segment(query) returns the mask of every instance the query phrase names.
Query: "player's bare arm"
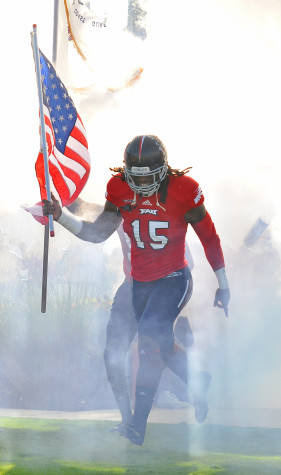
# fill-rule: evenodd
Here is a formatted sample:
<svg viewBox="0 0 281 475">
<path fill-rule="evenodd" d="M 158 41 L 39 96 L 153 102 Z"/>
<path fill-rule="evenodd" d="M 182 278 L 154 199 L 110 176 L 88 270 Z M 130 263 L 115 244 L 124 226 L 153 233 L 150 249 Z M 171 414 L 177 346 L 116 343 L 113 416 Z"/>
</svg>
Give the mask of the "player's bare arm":
<svg viewBox="0 0 281 475">
<path fill-rule="evenodd" d="M 86 221 L 69 213 L 67 214 L 63 212 L 57 199 L 56 199 L 52 193 L 52 202 L 43 199 L 43 212 L 45 216 L 52 214 L 55 221 L 56 221 L 80 239 L 95 243 L 99 243 L 108 239 L 117 229 L 121 222 L 121 218 L 115 205 L 108 201 L 106 201 L 104 208 L 102 212 L 94 222 Z"/>
<path fill-rule="evenodd" d="M 88 202 L 79 197 L 69 206 L 67 206 L 67 209 L 73 214 L 81 217 L 82 219 L 91 221 L 97 218 L 99 214 L 101 214 L 105 206 L 100 204 Z"/>
<path fill-rule="evenodd" d="M 185 218 L 186 222 L 191 224 L 192 225 L 197 223 L 203 220 L 206 214 L 206 209 L 203 203 L 201 206 L 194 208 L 185 213 Z"/>
<path fill-rule="evenodd" d="M 116 231 L 120 224 L 122 220 L 121 216 L 119 215 L 117 207 L 109 201 L 106 201 L 104 209 L 94 222 L 84 221 L 83 219 L 83 226 L 77 237 L 81 238 L 80 239 L 96 243 L 102 242 L 106 240 Z"/>
</svg>

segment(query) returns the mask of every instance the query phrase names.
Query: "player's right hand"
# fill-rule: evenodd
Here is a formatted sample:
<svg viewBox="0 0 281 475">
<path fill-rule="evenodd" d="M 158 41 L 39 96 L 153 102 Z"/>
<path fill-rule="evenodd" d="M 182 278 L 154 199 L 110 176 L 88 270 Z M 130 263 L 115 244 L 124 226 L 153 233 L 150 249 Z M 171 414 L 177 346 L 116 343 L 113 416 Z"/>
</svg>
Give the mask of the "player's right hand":
<svg viewBox="0 0 281 475">
<path fill-rule="evenodd" d="M 44 216 L 49 216 L 47 215 L 51 214 L 53 215 L 53 219 L 56 221 L 58 220 L 62 213 L 62 210 L 59 202 L 51 192 L 51 194 L 52 202 L 49 201 L 45 199 L 41 200 L 43 201 L 43 208 L 42 206 Z"/>
</svg>

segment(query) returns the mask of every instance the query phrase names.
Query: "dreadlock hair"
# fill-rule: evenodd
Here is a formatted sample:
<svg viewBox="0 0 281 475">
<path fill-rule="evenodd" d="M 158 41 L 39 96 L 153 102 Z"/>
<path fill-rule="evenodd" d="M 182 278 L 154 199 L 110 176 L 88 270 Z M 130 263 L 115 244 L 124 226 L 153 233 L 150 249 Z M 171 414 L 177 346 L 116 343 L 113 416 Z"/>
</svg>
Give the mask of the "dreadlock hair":
<svg viewBox="0 0 281 475">
<path fill-rule="evenodd" d="M 116 176 L 116 174 L 120 174 L 123 176 L 119 177 L 123 182 L 125 180 L 125 176 L 124 169 L 123 167 L 112 167 L 114 168 L 109 168 L 113 173 L 112 172 L 112 176 Z"/>
<path fill-rule="evenodd" d="M 187 174 L 192 167 L 188 167 L 180 171 L 179 169 L 173 169 L 168 165 L 167 175 L 172 176 L 181 176 Z"/>
<path fill-rule="evenodd" d="M 166 176 L 162 182 L 161 183 L 159 190 L 159 198 L 160 202 L 164 203 L 166 202 L 168 185 L 169 181 L 169 176 L 178 176 L 176 177 L 182 176 L 187 174 L 192 167 L 188 167 L 182 170 L 171 168 L 168 164 L 168 168 Z M 113 172 L 112 176 L 116 176 L 116 174 L 120 174 L 122 175 L 118 177 L 123 181 L 125 181 L 125 177 L 124 168 L 122 167 L 114 167 L 109 169 Z"/>
</svg>

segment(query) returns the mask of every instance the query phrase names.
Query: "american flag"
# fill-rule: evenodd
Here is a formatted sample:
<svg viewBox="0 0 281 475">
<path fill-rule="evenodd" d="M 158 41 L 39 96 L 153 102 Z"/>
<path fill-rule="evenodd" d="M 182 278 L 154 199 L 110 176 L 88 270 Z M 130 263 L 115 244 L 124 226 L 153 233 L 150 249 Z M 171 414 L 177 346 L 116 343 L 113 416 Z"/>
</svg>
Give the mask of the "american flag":
<svg viewBox="0 0 281 475">
<path fill-rule="evenodd" d="M 90 170 L 90 158 L 86 136 L 86 132 L 80 117 L 64 85 L 61 81 L 52 65 L 39 49 L 44 111 L 44 117 L 48 150 L 48 158 L 51 188 L 53 184 L 61 200 L 62 206 L 68 206 L 75 201 L 85 185 L 89 176 Z M 42 199 L 47 197 L 45 182 L 44 165 L 43 153 L 40 151 L 35 165 L 36 173 L 39 184 Z"/>
</svg>

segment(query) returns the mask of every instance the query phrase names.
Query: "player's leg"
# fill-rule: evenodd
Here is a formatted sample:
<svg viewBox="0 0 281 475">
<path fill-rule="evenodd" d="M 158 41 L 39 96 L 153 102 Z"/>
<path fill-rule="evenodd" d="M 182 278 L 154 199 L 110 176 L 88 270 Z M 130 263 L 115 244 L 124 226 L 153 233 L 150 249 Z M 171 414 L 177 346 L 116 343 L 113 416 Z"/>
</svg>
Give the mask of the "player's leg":
<svg viewBox="0 0 281 475">
<path fill-rule="evenodd" d="M 188 401 L 187 386 L 175 373 L 168 368 L 163 371 L 158 388 L 156 399 L 155 407 L 165 407 L 173 409 L 182 408 L 186 408 L 188 405 Z M 194 336 L 187 315 L 180 315 L 176 320 L 174 327 L 174 332 L 175 342 L 181 345 L 186 349 L 190 348 L 194 342 Z"/>
<path fill-rule="evenodd" d="M 194 406 L 195 412 L 195 418 L 198 423 L 202 423 L 206 419 L 208 411 L 207 392 L 211 381 L 211 377 L 209 373 L 205 371 L 194 371 L 188 364 L 188 357 L 186 349 L 182 343 L 174 339 L 173 347 L 171 344 L 171 336 L 169 322 L 171 317 L 175 315 L 176 309 L 173 302 L 173 298 L 171 297 L 168 304 L 162 310 L 163 317 L 167 324 L 166 332 L 163 332 L 162 341 L 159 342 L 161 350 L 161 355 L 163 360 L 166 364 L 187 386 L 187 400 Z M 192 293 L 192 277 L 188 268 L 185 270 L 187 277 L 188 289 L 185 295 L 177 305 L 181 310 L 188 302 Z M 180 288 L 179 284 L 181 280 L 179 277 L 178 282 L 175 278 L 171 282 L 171 286 L 170 291 L 175 300 L 178 296 L 175 287 Z"/>
<path fill-rule="evenodd" d="M 132 285 L 126 278 L 118 289 L 115 295 L 111 310 L 110 319 L 107 326 L 106 343 L 104 354 L 105 365 L 107 373 L 108 379 L 110 383 L 121 414 L 123 424 L 128 424 L 131 422 L 132 414 L 130 398 L 128 387 L 126 367 L 126 356 L 131 343 L 137 331 L 137 325 L 132 304 Z"/>
<path fill-rule="evenodd" d="M 186 348 L 187 348 L 191 347 L 194 343 L 194 336 L 188 317 L 185 315 L 181 314 L 176 320 L 174 328 L 174 332 L 175 340 L 179 342 Z"/>
<path fill-rule="evenodd" d="M 174 351 L 174 339 L 173 328 L 174 320 L 181 310 L 182 304 L 188 297 L 190 289 L 188 278 L 191 277 L 189 272 L 184 270 L 173 274 L 172 276 L 152 282 L 147 282 L 143 283 L 134 281 L 133 294 L 133 302 L 138 322 L 139 354 L 139 368 L 137 376 L 135 406 L 132 425 L 127 429 L 127 433 L 123 434 L 134 443 L 141 445 L 143 441 L 148 417 L 151 409 L 162 371 L 165 366 L 163 363 L 163 354 Z M 186 356 L 181 370 L 183 374 L 187 372 Z M 170 285 L 175 276 L 178 277 L 176 285 Z M 186 374 L 184 379 L 187 380 Z M 171 298 L 173 302 L 171 305 Z"/>
<path fill-rule="evenodd" d="M 136 314 L 139 321 L 138 329 L 139 337 L 139 356 L 140 364 L 137 379 L 135 409 L 132 424 L 128 429 L 125 435 L 132 442 L 141 445 L 143 441 L 145 432 L 147 419 L 152 406 L 154 396 L 160 379 L 162 364 L 161 359 L 166 364 L 187 384 L 188 378 L 187 352 L 183 347 L 175 343 L 173 329 L 174 321 L 190 297 L 192 289 L 192 278 L 188 269 L 184 269 L 178 272 L 157 281 L 146 283 L 134 282 L 133 293 L 133 301 Z M 195 397 L 191 400 L 195 407 Z"/>
<path fill-rule="evenodd" d="M 138 337 L 139 355 L 139 367 L 137 375 L 137 379 L 135 393 L 135 404 L 132 424 L 120 431 L 120 434 L 128 438 L 132 443 L 140 445 L 143 443 L 148 417 L 151 410 L 163 368 L 163 362 L 160 356 L 159 347 L 155 341 L 144 335 Z"/>
<path fill-rule="evenodd" d="M 157 389 L 163 368 L 163 363 L 161 358 L 159 346 L 155 338 L 152 338 L 138 327 L 138 349 L 139 365 L 136 379 L 135 400 L 135 406 L 134 410 L 133 423 L 120 431 L 120 434 L 129 439 L 132 443 L 140 445 L 143 443 L 147 419 L 153 403 L 155 393 Z M 133 303 L 138 324 L 146 310 L 150 296 L 155 286 L 155 282 L 138 282 L 134 281 L 135 289 L 133 287 Z"/>
<path fill-rule="evenodd" d="M 161 330 L 154 334 L 157 339 L 160 347 L 162 359 L 168 367 L 186 383 L 188 374 L 187 355 L 186 349 L 180 340 L 176 339 L 173 330 L 177 316 L 178 316 L 191 297 L 193 286 L 192 276 L 188 268 L 185 268 L 168 276 L 162 280 L 161 285 L 154 294 L 154 301 L 160 301 L 158 305 L 158 314 L 161 319 Z M 168 297 L 160 299 L 161 292 Z"/>
</svg>

